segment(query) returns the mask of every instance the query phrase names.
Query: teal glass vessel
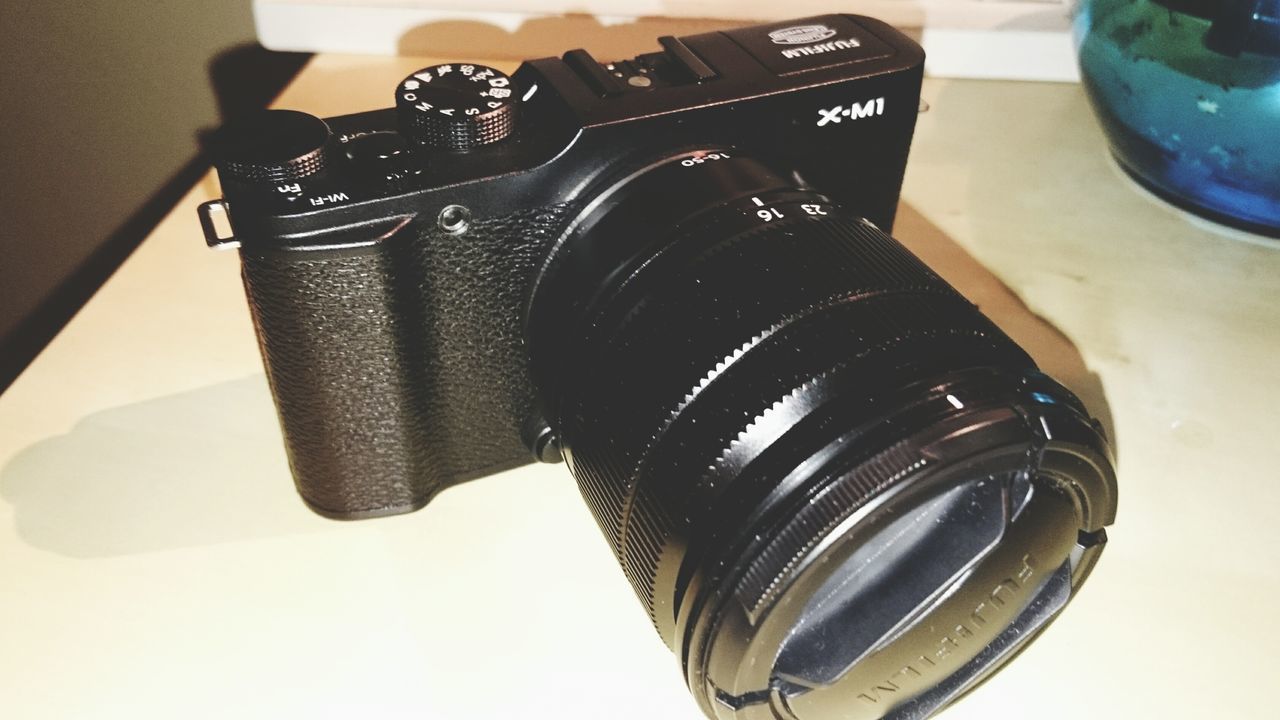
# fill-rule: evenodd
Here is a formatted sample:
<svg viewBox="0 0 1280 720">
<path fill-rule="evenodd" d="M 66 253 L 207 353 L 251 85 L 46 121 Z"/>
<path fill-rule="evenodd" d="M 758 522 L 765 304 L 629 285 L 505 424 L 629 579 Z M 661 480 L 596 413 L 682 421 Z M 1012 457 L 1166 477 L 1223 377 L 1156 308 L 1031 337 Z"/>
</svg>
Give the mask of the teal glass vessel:
<svg viewBox="0 0 1280 720">
<path fill-rule="evenodd" d="M 1080 0 L 1076 9 L 1075 34 L 1084 87 L 1120 165 L 1141 184 L 1168 201 L 1208 218 L 1253 232 L 1280 237 L 1280 0 Z"/>
</svg>

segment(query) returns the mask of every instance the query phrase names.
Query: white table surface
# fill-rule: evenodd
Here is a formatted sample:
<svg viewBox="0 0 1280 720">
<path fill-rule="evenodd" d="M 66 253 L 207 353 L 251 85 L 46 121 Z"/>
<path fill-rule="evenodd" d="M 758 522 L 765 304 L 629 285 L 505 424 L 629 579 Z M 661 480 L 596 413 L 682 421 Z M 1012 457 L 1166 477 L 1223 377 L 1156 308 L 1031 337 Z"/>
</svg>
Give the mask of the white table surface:
<svg viewBox="0 0 1280 720">
<path fill-rule="evenodd" d="M 0 400 L 0 718 L 690 718 L 699 717 L 672 657 L 656 637 L 562 466 L 532 466 L 450 490 L 416 515 L 344 524 L 312 516 L 294 494 L 241 289 L 236 256 L 204 248 L 193 207 L 218 193 L 211 177 L 195 188 Z M 896 232 L 1103 414 L 1119 438 L 1121 505 L 1109 548 L 1077 602 L 1019 661 L 945 715 L 949 718 L 1277 717 L 1273 694 L 1280 685 L 1280 391 L 1280 248 L 1200 225 L 1140 194 L 1111 166 L 1078 86 L 929 81 Z M 423 59 L 317 56 L 279 103 L 324 115 L 385 106 L 392 84 Z"/>
</svg>

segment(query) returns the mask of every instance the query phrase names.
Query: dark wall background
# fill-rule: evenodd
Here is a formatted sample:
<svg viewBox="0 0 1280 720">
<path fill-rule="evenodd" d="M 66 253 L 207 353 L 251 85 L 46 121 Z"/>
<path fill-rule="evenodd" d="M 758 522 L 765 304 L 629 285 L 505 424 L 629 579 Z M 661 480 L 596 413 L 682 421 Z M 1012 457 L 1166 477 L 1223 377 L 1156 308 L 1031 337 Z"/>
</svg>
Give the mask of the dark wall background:
<svg viewBox="0 0 1280 720">
<path fill-rule="evenodd" d="M 250 0 L 61 0 L 26 2 L 0 0 L 0 392 L 209 166 L 201 152 L 208 132 L 228 118 L 265 105 L 301 66 L 307 56 L 267 52 L 255 44 Z"/>
</svg>

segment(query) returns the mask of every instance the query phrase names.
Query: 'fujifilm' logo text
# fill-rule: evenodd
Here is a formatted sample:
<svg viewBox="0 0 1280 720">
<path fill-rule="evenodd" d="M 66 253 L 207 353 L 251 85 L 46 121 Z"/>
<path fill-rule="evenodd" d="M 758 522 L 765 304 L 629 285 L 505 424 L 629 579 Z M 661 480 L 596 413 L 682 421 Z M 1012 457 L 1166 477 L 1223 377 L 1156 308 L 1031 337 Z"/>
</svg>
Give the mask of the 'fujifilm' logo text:
<svg viewBox="0 0 1280 720">
<path fill-rule="evenodd" d="M 781 50 L 782 57 L 790 59 L 842 50 L 852 49 L 860 47 L 861 43 L 854 39 L 838 39 L 833 41 L 801 47 Z"/>
<path fill-rule="evenodd" d="M 854 103 L 850 105 L 842 105 L 819 111 L 819 118 L 816 125 L 821 127 L 831 124 L 839 124 L 845 119 L 855 120 L 884 114 L 885 100 L 884 96 L 861 103 Z"/>
<path fill-rule="evenodd" d="M 857 696 L 864 704 L 877 705 L 913 690 L 912 686 L 919 687 L 921 680 L 941 669 L 954 670 L 956 663 L 965 661 L 966 653 L 971 657 L 980 643 L 989 642 L 984 635 L 984 626 L 996 621 L 998 627 L 1012 617 L 1026 599 L 1025 595 L 1036 572 L 1038 561 L 1030 554 L 1024 556 L 1017 570 L 1005 577 L 980 599 L 971 612 L 950 630 L 943 628 L 943 632 L 934 638 L 927 651 Z"/>
</svg>

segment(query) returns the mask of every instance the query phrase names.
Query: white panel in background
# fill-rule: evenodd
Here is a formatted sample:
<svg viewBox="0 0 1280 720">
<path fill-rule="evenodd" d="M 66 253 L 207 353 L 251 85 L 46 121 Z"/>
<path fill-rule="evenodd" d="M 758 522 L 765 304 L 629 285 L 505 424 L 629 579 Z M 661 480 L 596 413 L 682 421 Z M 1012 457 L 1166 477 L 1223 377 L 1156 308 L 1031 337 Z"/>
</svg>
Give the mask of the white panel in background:
<svg viewBox="0 0 1280 720">
<path fill-rule="evenodd" d="M 453 56 L 479 52 L 490 58 L 497 53 L 513 60 L 555 54 L 580 46 L 589 50 L 639 52 L 656 49 L 656 35 L 701 32 L 738 24 L 841 11 L 875 16 L 919 36 L 928 54 L 927 70 L 932 76 L 1067 81 L 1078 79 L 1070 35 L 1071 0 L 798 0 L 785 3 L 761 0 L 506 0 L 253 0 L 258 33 L 262 45 L 275 50 L 342 53 Z"/>
</svg>

